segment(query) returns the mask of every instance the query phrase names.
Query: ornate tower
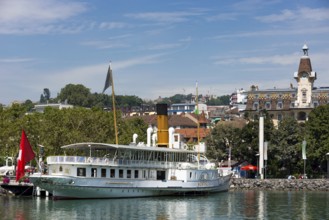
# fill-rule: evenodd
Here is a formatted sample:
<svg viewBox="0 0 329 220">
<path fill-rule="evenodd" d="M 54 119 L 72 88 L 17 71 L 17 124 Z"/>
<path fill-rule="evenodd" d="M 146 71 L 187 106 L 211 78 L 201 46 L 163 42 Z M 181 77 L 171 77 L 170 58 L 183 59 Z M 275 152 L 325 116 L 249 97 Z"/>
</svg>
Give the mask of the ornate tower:
<svg viewBox="0 0 329 220">
<path fill-rule="evenodd" d="M 308 55 L 308 48 L 306 44 L 305 43 L 302 49 L 304 53 L 305 54 L 301 57 L 299 66 L 298 70 L 299 71 L 294 73 L 294 77 L 296 80 L 298 85 L 297 98 L 295 105 L 298 108 L 307 108 L 311 107 L 312 95 L 313 84 L 316 79 L 316 72 L 312 71 L 311 61 Z"/>
</svg>

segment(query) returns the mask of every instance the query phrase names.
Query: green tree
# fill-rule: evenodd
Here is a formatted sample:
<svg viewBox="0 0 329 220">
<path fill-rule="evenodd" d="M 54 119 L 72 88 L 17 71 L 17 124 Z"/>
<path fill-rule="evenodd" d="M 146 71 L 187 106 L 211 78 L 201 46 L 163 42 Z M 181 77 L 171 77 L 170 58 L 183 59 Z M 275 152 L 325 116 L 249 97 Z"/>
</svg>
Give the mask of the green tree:
<svg viewBox="0 0 329 220">
<path fill-rule="evenodd" d="M 170 97 L 170 100 L 172 104 L 177 103 L 182 103 L 186 102 L 186 95 L 180 94 L 175 94 L 174 96 Z"/>
<path fill-rule="evenodd" d="M 297 174 L 303 172 L 302 165 L 301 154 L 302 132 L 302 128 L 294 118 L 290 117 L 285 117 L 279 124 L 277 129 L 273 130 L 273 137 L 269 143 L 268 156 L 268 173 L 275 176 L 284 178 L 289 175 Z"/>
<path fill-rule="evenodd" d="M 23 107 L 27 110 L 25 111 L 30 112 L 34 107 L 34 103 L 30 100 L 27 100 L 23 103 Z"/>
<path fill-rule="evenodd" d="M 314 176 L 319 176 L 323 175 L 326 168 L 326 155 L 329 151 L 329 108 L 329 104 L 323 105 L 316 108 L 311 111 L 308 117 L 308 120 L 305 125 L 307 146 L 307 161 L 306 163 L 308 167 L 308 172 L 312 172 Z"/>
<path fill-rule="evenodd" d="M 258 139 L 259 133 L 259 121 L 250 121 L 242 128 L 241 135 L 241 140 L 242 142 L 240 146 L 238 146 L 237 153 L 239 155 L 240 161 L 241 162 L 247 161 L 252 164 L 255 165 L 257 164 L 257 158 L 256 154 L 258 154 L 259 148 L 259 137 Z"/>
<path fill-rule="evenodd" d="M 136 96 L 121 96 L 119 95 L 115 97 L 116 103 L 117 103 L 117 107 L 126 107 L 141 106 L 143 104 L 143 100 Z"/>
<path fill-rule="evenodd" d="M 135 117 L 137 118 L 130 118 L 126 120 L 125 119 L 119 128 L 120 134 L 121 134 L 119 138 L 121 144 L 128 144 L 133 141 L 132 140 L 133 134 L 137 134 L 138 136 L 137 141 L 146 143 L 146 131 L 148 127 L 148 126 L 141 118 Z"/>
<path fill-rule="evenodd" d="M 49 89 L 48 88 L 44 88 L 43 94 L 46 101 L 48 101 L 50 98 L 51 94 Z"/>
<path fill-rule="evenodd" d="M 206 155 L 210 158 L 215 159 L 218 161 L 224 160 L 224 161 L 228 160 L 229 154 L 230 148 L 231 150 L 231 159 L 238 160 L 241 158 L 237 158 L 237 154 L 238 148 L 241 144 L 241 139 L 239 138 L 241 133 L 241 129 L 233 123 L 219 123 L 216 127 L 212 129 L 211 133 L 205 140 L 207 144 L 207 151 Z"/>
<path fill-rule="evenodd" d="M 92 100 L 90 91 L 91 90 L 80 84 L 75 85 L 73 84 L 69 84 L 62 88 L 61 90 L 57 97 L 57 99 L 61 101 L 62 102 L 67 101 L 67 103 L 72 105 L 84 107 L 92 107 L 91 98 Z"/>
<path fill-rule="evenodd" d="M 206 102 L 207 105 L 229 105 L 230 103 L 230 97 L 229 95 L 226 95 L 218 97 L 215 99 L 211 99 Z"/>
</svg>

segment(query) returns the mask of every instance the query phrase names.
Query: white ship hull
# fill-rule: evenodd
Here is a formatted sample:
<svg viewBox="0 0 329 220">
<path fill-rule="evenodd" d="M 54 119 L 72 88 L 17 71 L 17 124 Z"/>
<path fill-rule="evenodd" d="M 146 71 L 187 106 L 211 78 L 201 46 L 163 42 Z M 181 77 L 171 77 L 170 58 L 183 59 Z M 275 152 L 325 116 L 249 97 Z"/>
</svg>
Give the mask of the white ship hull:
<svg viewBox="0 0 329 220">
<path fill-rule="evenodd" d="M 154 147 L 123 145 L 118 145 L 99 143 L 79 143 L 61 147 L 65 149 L 80 151 L 88 154 L 89 156 L 84 155 L 74 156 L 51 156 L 47 158 L 48 172 L 47 174 L 36 173 L 30 176 L 30 181 L 36 186 L 51 193 L 56 198 L 114 198 L 137 197 L 157 196 L 179 194 L 205 194 L 224 191 L 228 191 L 231 175 L 225 176 L 220 176 L 218 170 L 204 156 L 200 156 L 195 152 L 182 149 L 173 149 Z"/>
<path fill-rule="evenodd" d="M 185 182 L 177 180 L 160 181 L 158 180 L 120 180 L 104 179 L 86 178 L 64 177 L 60 177 L 45 175 L 41 177 L 37 174 L 35 174 L 29 178 L 36 185 L 52 194 L 55 199 L 70 199 L 68 198 L 77 199 L 82 198 L 86 199 L 105 198 L 123 198 L 140 197 L 159 196 L 181 194 L 205 194 L 226 191 L 229 189 L 230 176 L 222 177 L 209 181 L 201 181 Z"/>
</svg>

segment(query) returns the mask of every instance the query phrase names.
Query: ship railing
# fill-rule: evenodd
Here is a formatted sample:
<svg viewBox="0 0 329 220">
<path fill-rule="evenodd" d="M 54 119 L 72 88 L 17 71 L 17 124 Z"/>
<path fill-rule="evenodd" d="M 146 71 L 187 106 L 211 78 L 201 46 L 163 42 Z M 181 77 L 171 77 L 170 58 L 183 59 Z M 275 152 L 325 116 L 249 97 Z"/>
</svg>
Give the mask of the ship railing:
<svg viewBox="0 0 329 220">
<path fill-rule="evenodd" d="M 81 164 L 102 165 L 120 166 L 124 166 L 131 167 L 129 166 L 139 167 L 143 167 L 164 168 L 175 168 L 178 166 L 179 162 L 168 162 L 162 161 L 140 160 L 134 160 L 120 159 L 114 158 L 94 157 L 72 156 L 50 156 L 48 157 L 47 158 L 47 164 Z"/>
<path fill-rule="evenodd" d="M 122 166 L 126 166 L 131 167 L 129 166 L 138 167 L 142 167 L 159 168 L 174 168 L 177 166 L 177 162 L 169 162 L 159 161 L 141 160 L 118 160 L 118 165 Z"/>
</svg>

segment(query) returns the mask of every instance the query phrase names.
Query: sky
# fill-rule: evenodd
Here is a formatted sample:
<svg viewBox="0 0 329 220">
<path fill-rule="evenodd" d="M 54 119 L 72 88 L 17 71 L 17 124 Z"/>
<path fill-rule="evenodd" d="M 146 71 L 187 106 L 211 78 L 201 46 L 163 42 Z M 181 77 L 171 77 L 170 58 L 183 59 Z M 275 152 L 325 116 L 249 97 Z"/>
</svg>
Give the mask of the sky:
<svg viewBox="0 0 329 220">
<path fill-rule="evenodd" d="M 135 95 L 145 100 L 153 100 L 159 97 L 168 97 L 178 94 L 195 94 L 197 81 L 199 94 L 220 96 L 229 95 L 237 89 L 243 88 L 248 91 L 251 85 L 257 85 L 259 89 L 288 88 L 290 84 L 297 85 L 294 75 L 298 68 L 300 58 L 303 54 L 302 47 L 306 43 L 308 47 L 313 69 L 318 74 L 314 86 L 329 86 L 329 1 L 325 0 L 239 0 L 235 1 L 199 0 L 118 0 L 0 0 L 0 103 L 8 105 L 14 101 L 24 102 L 26 100 L 39 101 L 44 88 L 49 88 L 52 99 L 68 84 L 81 84 L 90 89 L 90 93 L 102 93 L 108 68 L 111 61 L 115 93 L 119 95 Z M 111 88 L 104 93 L 111 94 Z"/>
</svg>

